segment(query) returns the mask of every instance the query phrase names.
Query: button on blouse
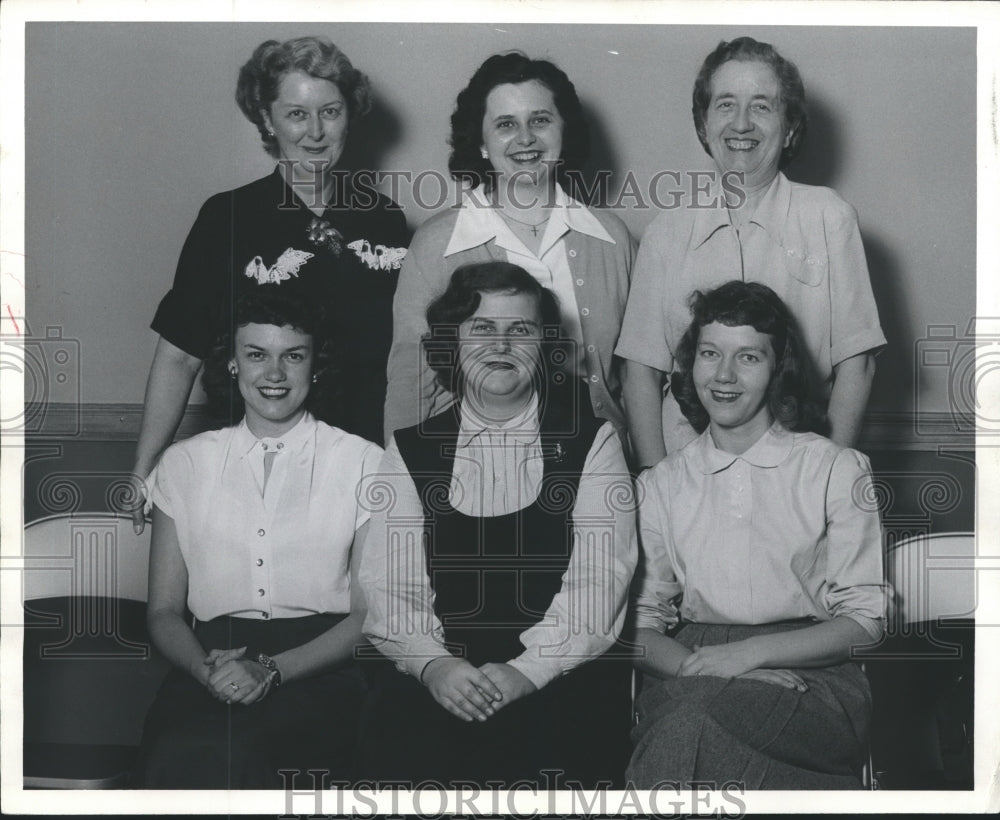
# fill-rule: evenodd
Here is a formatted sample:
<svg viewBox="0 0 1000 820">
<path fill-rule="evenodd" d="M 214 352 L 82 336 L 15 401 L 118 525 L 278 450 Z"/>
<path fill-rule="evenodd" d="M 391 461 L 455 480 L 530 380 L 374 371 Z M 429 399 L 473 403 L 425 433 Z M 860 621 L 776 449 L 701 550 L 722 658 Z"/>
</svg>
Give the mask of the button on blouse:
<svg viewBox="0 0 1000 820">
<path fill-rule="evenodd" d="M 366 477 L 375 471 L 382 451 L 377 445 L 317 421 L 309 413 L 279 441 L 258 441 L 244 424 L 202 434 L 170 447 L 161 459 L 152 491 L 153 503 L 174 521 L 189 577 L 188 606 L 197 619 L 205 621 L 225 614 L 251 618 L 295 617 L 315 613 L 350 612 L 350 555 L 355 532 L 370 515 L 363 502 Z M 264 485 L 264 444 L 277 455 Z"/>
</svg>

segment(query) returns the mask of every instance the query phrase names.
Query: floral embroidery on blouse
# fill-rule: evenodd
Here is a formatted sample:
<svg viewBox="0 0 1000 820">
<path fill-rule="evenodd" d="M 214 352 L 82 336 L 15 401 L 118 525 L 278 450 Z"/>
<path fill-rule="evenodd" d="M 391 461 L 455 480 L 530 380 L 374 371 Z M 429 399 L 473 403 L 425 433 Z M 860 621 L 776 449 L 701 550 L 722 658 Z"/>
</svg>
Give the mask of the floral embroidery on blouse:
<svg viewBox="0 0 1000 820">
<path fill-rule="evenodd" d="M 299 268 L 315 255 L 308 252 L 287 248 L 270 268 L 265 266 L 261 256 L 255 256 L 246 267 L 245 276 L 256 279 L 258 284 L 265 284 L 272 283 L 279 284 L 293 276 L 297 277 Z"/>
<path fill-rule="evenodd" d="M 407 248 L 388 247 L 377 243 L 373 250 L 369 241 L 365 239 L 359 239 L 348 243 L 347 247 L 353 250 L 359 259 L 367 265 L 372 270 L 390 271 L 399 269 L 407 252 Z"/>
<path fill-rule="evenodd" d="M 310 223 L 308 230 L 308 238 L 314 245 L 327 249 L 336 256 L 340 256 L 343 246 L 343 235 L 326 220 L 314 217 Z"/>
</svg>

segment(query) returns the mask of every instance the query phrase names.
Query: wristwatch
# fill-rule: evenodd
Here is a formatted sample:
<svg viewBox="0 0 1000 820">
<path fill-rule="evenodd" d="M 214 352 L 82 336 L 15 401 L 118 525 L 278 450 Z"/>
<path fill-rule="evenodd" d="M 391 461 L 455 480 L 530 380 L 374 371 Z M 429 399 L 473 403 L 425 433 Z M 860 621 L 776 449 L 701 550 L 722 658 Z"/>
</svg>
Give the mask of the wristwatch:
<svg viewBox="0 0 1000 820">
<path fill-rule="evenodd" d="M 275 660 L 261 651 L 256 658 L 256 662 L 263 666 L 269 672 L 267 681 L 270 688 L 276 688 L 282 684 L 282 676 Z"/>
</svg>

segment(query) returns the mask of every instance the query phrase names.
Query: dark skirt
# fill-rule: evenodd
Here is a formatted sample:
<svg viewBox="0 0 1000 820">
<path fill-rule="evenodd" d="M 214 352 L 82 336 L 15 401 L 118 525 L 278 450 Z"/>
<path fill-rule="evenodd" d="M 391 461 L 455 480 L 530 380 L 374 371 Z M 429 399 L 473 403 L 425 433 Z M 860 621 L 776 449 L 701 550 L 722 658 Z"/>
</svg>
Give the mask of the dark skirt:
<svg viewBox="0 0 1000 820">
<path fill-rule="evenodd" d="M 365 694 L 364 680 L 354 665 L 284 684 L 250 706 L 222 704 L 186 672 L 175 669 L 167 676 L 146 718 L 139 759 L 133 780 L 135 787 L 161 789 L 281 789 L 291 784 L 291 774 L 281 775 L 280 770 L 324 770 L 334 780 L 349 780 L 357 743 L 358 720 Z M 205 650 L 247 646 L 249 651 L 275 654 L 304 644 L 334 626 L 344 615 L 318 615 L 266 621 L 224 617 L 196 625 L 195 633 Z"/>
<path fill-rule="evenodd" d="M 871 712 L 870 688 L 862 670 L 852 661 L 828 667 L 794 669 L 809 686 L 804 693 L 755 680 L 709 676 L 680 677 L 661 680 L 646 676 L 638 703 L 640 721 L 632 734 L 635 747 L 628 769 L 628 780 L 638 788 L 649 789 L 660 783 L 677 783 L 683 790 L 697 784 L 738 784 L 747 789 L 861 789 L 859 775 L 866 751 Z M 753 636 L 803 628 L 803 623 L 750 626 L 688 624 L 674 637 L 688 648 L 736 642 Z"/>
<path fill-rule="evenodd" d="M 371 692 L 363 723 L 359 771 L 365 778 L 384 784 L 436 783 L 447 789 L 463 780 L 489 789 L 529 783 L 540 789 L 620 787 L 630 748 L 629 739 L 630 667 L 627 660 L 607 655 L 584 664 L 537 691 L 498 711 L 484 722 L 466 722 L 445 711 L 417 679 L 397 671 L 387 660 L 367 660 L 361 663 L 371 680 Z"/>
</svg>

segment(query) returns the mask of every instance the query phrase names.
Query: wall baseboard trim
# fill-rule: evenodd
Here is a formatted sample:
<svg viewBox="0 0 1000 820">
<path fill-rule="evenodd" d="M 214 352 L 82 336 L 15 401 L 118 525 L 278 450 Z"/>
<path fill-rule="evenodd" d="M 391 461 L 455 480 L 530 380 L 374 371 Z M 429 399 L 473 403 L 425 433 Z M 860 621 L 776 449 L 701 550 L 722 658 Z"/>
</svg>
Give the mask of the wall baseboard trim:
<svg viewBox="0 0 1000 820">
<path fill-rule="evenodd" d="M 27 405 L 23 425 L 27 438 L 69 440 L 88 442 L 105 441 L 137 441 L 143 412 L 143 404 L 121 403 L 86 403 L 82 404 L 52 403 L 45 405 L 37 403 Z M 191 405 L 186 410 L 177 435 L 178 439 L 186 438 L 215 426 L 204 405 Z"/>
<path fill-rule="evenodd" d="M 126 403 L 50 404 L 33 403 L 26 406 L 23 425 L 29 438 L 36 439 L 76 440 L 85 442 L 137 440 L 142 414 L 142 405 Z M 974 449 L 975 433 L 966 417 L 944 412 L 907 413 L 903 412 L 872 412 L 867 415 L 859 447 L 862 451 L 903 450 Z M 215 426 L 204 405 L 192 405 L 187 408 L 178 433 L 178 438 L 185 438 Z"/>
</svg>

